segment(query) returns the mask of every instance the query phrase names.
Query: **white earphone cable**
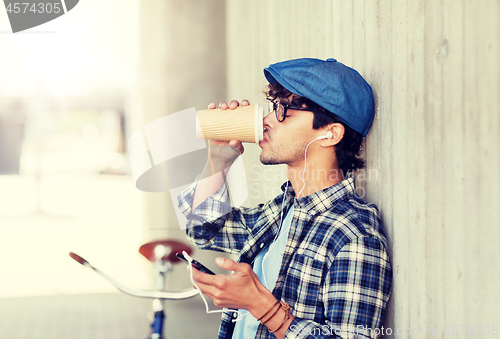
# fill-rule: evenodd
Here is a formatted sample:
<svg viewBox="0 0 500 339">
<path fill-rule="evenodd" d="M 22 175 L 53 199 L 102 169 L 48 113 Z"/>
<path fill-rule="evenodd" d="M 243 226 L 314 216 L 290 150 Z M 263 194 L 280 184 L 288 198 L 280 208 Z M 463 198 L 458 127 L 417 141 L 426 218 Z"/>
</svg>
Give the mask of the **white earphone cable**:
<svg viewBox="0 0 500 339">
<path fill-rule="evenodd" d="M 192 271 L 193 269 L 192 263 L 193 259 L 189 256 L 189 254 L 184 251 L 182 253 L 187 260 L 188 260 L 191 284 L 192 283 L 198 291 L 205 305 L 207 314 L 216 313 L 222 313 L 226 311 L 226 309 L 220 310 L 209 310 L 209 307 L 204 295 L 203 294 L 198 286 L 194 280 Z M 242 318 L 248 314 L 250 313 L 242 314 L 240 311 L 236 310 L 232 310 L 232 312 L 234 312 L 238 313 L 238 318 L 231 320 L 234 322 L 242 320 Z"/>
<path fill-rule="evenodd" d="M 267 258 L 268 255 L 272 249 L 276 244 L 277 240 L 279 240 L 284 233 L 280 235 L 283 221 L 283 205 L 285 200 L 287 187 L 288 187 L 288 180 L 287 184 L 282 202 L 281 211 L 281 217 L 279 229 L 268 251 L 264 256 L 262 263 L 262 271 L 265 284 L 268 288 L 267 280 L 265 274 L 264 266 L 264 262 Z M 297 197 L 299 197 L 305 187 L 305 180 L 304 175 L 306 170 L 307 164 L 307 150 L 310 145 L 314 142 L 326 138 L 331 138 L 331 134 L 330 136 L 326 135 L 315 139 L 308 143 L 305 149 L 304 156 L 304 167 L 303 171 L 301 175 L 303 186 Z"/>
<path fill-rule="evenodd" d="M 308 144 L 305 149 L 304 158 L 304 168 L 302 173 L 301 174 L 303 186 L 298 195 L 297 194 L 297 198 L 300 197 L 301 194 L 305 187 L 305 180 L 304 175 L 306 170 L 307 164 L 307 150 L 310 145 L 314 142 L 319 140 L 321 140 L 317 138 L 308 143 Z"/>
<path fill-rule="evenodd" d="M 265 284 L 268 288 L 267 280 L 265 274 L 264 266 L 264 262 L 267 258 L 270 252 L 284 233 L 280 235 L 283 222 L 283 207 L 288 187 L 288 180 L 286 185 L 281 206 L 280 219 L 280 223 L 278 231 L 273 240 L 268 251 L 264 256 L 262 263 L 262 271 Z M 190 277 L 191 283 L 195 286 L 199 293 L 205 305 L 207 314 L 214 313 L 223 313 L 227 309 L 221 310 L 210 310 L 207 302 L 203 294 L 198 286 L 194 280 L 192 270 L 192 259 L 189 254 L 183 251 L 183 255 L 188 261 L 189 265 Z M 307 150 L 310 145 L 314 142 L 321 139 L 317 138 L 307 144 L 304 154 L 304 169 L 301 175 L 302 179 L 303 186 L 297 197 L 301 197 L 300 196 L 305 187 L 305 180 L 304 176 L 307 166 Z M 242 320 L 242 318 L 250 313 L 250 312 L 243 314 L 238 310 L 234 310 L 232 311 L 238 313 L 238 318 L 231 320 L 234 322 Z"/>
</svg>

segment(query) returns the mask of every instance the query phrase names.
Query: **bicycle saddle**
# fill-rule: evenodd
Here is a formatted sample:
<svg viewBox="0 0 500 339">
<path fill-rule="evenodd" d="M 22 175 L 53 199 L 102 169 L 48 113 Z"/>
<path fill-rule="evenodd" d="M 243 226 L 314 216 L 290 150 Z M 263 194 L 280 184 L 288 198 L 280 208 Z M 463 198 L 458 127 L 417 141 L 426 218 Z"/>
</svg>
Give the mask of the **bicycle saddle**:
<svg viewBox="0 0 500 339">
<path fill-rule="evenodd" d="M 169 262 L 173 264 L 181 262 L 181 260 L 176 257 L 176 253 L 182 253 L 182 251 L 186 251 L 189 254 L 191 254 L 193 250 L 190 246 L 182 242 L 174 240 L 157 240 L 159 241 L 154 241 L 144 244 L 139 248 L 139 252 L 147 259 L 152 262 L 155 262 L 157 259 L 155 255 L 155 249 L 160 246 L 164 247 L 163 253 L 165 253 L 161 258 L 161 260 Z"/>
</svg>

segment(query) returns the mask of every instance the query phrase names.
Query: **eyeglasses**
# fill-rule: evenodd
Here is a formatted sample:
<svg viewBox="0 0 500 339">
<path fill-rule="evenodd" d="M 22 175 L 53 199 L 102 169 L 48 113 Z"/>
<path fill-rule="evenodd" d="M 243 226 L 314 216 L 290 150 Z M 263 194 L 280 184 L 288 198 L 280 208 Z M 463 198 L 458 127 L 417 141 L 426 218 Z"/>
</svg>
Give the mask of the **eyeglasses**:
<svg viewBox="0 0 500 339">
<path fill-rule="evenodd" d="M 278 122 L 283 122 L 285 119 L 287 110 L 290 109 L 302 111 L 307 111 L 314 112 L 310 108 L 306 108 L 294 106 L 286 104 L 282 104 L 278 102 L 269 102 L 269 113 L 270 113 L 274 111 L 276 115 Z"/>
</svg>

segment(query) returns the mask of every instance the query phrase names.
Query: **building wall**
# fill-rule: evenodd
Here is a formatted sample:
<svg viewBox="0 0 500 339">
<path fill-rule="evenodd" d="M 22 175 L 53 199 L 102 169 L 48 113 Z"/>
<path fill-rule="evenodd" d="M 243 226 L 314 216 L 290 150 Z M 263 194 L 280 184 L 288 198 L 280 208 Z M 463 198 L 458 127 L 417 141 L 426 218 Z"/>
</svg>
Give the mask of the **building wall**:
<svg viewBox="0 0 500 339">
<path fill-rule="evenodd" d="M 486 326 L 498 325 L 500 297 L 499 289 L 500 193 L 500 0 L 467 1 L 463 0 L 410 1 L 396 0 L 318 1 L 280 0 L 226 0 L 226 48 L 227 100 L 248 98 L 253 103 L 265 104 L 261 91 L 267 84 L 261 70 L 271 63 L 298 57 L 333 58 L 358 70 L 373 87 L 376 103 L 376 116 L 365 146 L 367 170 L 357 181 L 364 199 L 379 205 L 387 233 L 394 271 L 394 288 L 384 325 L 419 338 L 437 327 L 441 338 L 447 325 L 473 325 L 475 333 Z M 251 205 L 271 198 L 284 179 L 281 167 L 262 167 L 258 161 L 259 147 L 248 144 L 244 156 L 250 196 L 246 204 Z"/>
</svg>

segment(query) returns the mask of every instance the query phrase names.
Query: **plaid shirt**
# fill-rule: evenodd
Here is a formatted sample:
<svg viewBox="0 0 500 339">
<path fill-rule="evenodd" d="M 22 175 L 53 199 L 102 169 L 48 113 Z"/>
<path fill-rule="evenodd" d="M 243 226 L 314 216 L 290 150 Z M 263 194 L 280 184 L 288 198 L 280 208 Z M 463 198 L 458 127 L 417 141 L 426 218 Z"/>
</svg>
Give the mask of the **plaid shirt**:
<svg viewBox="0 0 500 339">
<path fill-rule="evenodd" d="M 386 241 L 376 205 L 365 203 L 355 192 L 354 179 L 352 175 L 338 184 L 297 200 L 290 182 L 286 191 L 283 206 L 285 213 L 294 202 L 293 218 L 281 267 L 273 294 L 277 299 L 289 303 L 295 318 L 286 333 L 286 338 L 378 338 L 386 304 L 390 296 L 392 283 L 392 270 L 389 259 Z M 259 251 L 272 242 L 279 228 L 283 194 L 265 204 L 261 204 L 254 208 L 230 208 L 227 190 L 225 186 L 201 204 L 191 214 L 191 205 L 195 189 L 195 184 L 178 197 L 179 207 L 188 219 L 187 236 L 200 248 L 239 254 L 239 262 L 252 263 Z M 222 316 L 219 338 L 231 338 L 234 326 L 231 320 L 236 313 L 226 309 Z M 257 331 L 256 338 L 275 338 L 261 323 Z"/>
</svg>

